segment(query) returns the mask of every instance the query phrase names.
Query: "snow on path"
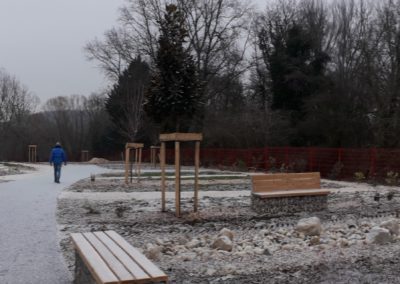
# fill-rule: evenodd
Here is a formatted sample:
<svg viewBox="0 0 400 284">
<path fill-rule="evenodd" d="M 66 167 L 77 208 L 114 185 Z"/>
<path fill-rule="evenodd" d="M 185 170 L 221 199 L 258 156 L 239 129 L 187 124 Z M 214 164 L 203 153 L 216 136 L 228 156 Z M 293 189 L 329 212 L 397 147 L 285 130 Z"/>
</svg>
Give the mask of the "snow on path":
<svg viewBox="0 0 400 284">
<path fill-rule="evenodd" d="M 79 165 L 71 164 L 62 168 L 61 183 L 56 185 L 53 181 L 53 168 L 47 165 L 36 165 L 37 171 L 22 175 L 2 177 L 0 180 L 6 180 L 10 182 L 0 183 L 0 284 L 17 284 L 21 283 L 40 284 L 56 284 L 71 283 L 71 277 L 65 265 L 58 245 L 56 223 L 56 210 L 57 198 L 62 189 L 83 178 L 89 177 L 91 173 L 97 174 L 111 171 L 106 169 L 91 165 Z"/>
</svg>

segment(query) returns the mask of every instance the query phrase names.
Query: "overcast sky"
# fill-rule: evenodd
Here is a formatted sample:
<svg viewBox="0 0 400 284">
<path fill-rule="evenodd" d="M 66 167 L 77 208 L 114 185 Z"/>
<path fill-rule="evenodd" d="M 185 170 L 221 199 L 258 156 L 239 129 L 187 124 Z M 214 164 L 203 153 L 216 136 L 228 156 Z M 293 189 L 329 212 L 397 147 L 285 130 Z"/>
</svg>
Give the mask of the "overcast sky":
<svg viewBox="0 0 400 284">
<path fill-rule="evenodd" d="M 83 46 L 90 40 L 96 37 L 102 37 L 104 32 L 117 24 L 118 10 L 123 4 L 125 0 L 0 0 L 0 68 L 4 68 L 7 72 L 15 76 L 44 102 L 49 98 L 62 95 L 81 94 L 86 96 L 107 86 L 108 82 L 96 67 L 94 62 L 88 62 L 83 52 Z M 257 0 L 256 2 L 263 2 L 263 0 Z"/>
<path fill-rule="evenodd" d="M 123 0 L 0 0 L 0 67 L 5 69 L 9 73 L 13 74 L 44 102 L 47 98 L 63 95 L 80 94 L 87 95 L 107 85 L 104 78 L 93 62 L 87 61 L 82 50 L 86 42 L 97 36 L 101 37 L 104 31 L 115 25 L 118 17 L 118 8 L 123 4 Z"/>
</svg>

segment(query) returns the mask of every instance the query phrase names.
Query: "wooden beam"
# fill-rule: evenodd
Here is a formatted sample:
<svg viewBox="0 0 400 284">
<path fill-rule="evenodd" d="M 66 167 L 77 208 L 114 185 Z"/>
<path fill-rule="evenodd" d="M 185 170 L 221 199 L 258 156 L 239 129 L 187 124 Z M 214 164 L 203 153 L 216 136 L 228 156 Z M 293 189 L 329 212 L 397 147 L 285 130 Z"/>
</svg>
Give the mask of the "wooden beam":
<svg viewBox="0 0 400 284">
<path fill-rule="evenodd" d="M 141 169 L 142 153 L 142 148 L 139 148 L 139 157 L 138 172 L 138 176 L 140 179 L 141 173 Z"/>
<path fill-rule="evenodd" d="M 195 179 L 194 198 L 194 212 L 197 212 L 198 208 L 198 199 L 199 181 L 199 175 L 200 157 L 200 143 L 201 142 L 197 141 L 195 143 Z"/>
<path fill-rule="evenodd" d="M 176 217 L 180 217 L 180 196 L 181 198 L 180 189 L 180 143 L 181 142 L 177 141 L 175 143 L 175 201 L 176 213 Z"/>
<path fill-rule="evenodd" d="M 165 180 L 166 182 L 165 171 L 166 150 L 165 147 L 166 147 L 165 142 L 162 142 L 161 145 L 160 154 L 160 158 L 161 176 L 161 181 L 162 205 L 162 212 L 165 212 L 166 210 L 166 202 L 165 193 L 166 187 Z"/>
<path fill-rule="evenodd" d="M 125 184 L 128 184 L 129 174 L 129 170 L 130 154 L 130 149 L 128 148 L 126 148 L 125 153 Z"/>
<path fill-rule="evenodd" d="M 187 141 L 202 141 L 203 137 L 201 133 L 171 133 L 167 134 L 160 134 L 160 136 L 159 138 L 161 142 L 176 141 L 182 141 L 180 142 Z"/>
<path fill-rule="evenodd" d="M 144 146 L 144 144 L 142 143 L 126 143 L 125 148 L 135 148 L 133 149 L 139 148 L 143 148 Z"/>
</svg>

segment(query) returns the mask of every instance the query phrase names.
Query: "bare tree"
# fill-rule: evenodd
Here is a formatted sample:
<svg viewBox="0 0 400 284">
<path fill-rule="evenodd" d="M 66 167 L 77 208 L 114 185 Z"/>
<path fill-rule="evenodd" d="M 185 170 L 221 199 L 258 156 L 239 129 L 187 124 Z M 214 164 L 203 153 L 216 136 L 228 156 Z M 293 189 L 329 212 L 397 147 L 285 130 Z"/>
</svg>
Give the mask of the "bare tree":
<svg viewBox="0 0 400 284">
<path fill-rule="evenodd" d="M 236 68 L 244 58 L 247 45 L 247 35 L 242 33 L 245 31 L 249 32 L 250 17 L 251 11 L 249 5 L 237 0 L 174 0 L 175 4 L 185 11 L 189 35 L 189 40 L 187 46 L 194 54 L 194 60 L 205 81 L 209 76 L 232 67 L 232 58 L 236 59 Z M 151 63 L 155 61 L 157 50 L 157 40 L 159 36 L 160 24 L 167 3 L 172 1 L 160 0 L 128 0 L 126 6 L 121 9 L 120 23 L 122 27 L 106 32 L 104 42 L 96 39 L 88 43 L 85 48 L 85 52 L 90 60 L 96 60 L 100 62 L 100 66 L 110 78 L 115 79 L 129 65 L 130 61 L 138 55 L 148 58 Z M 243 43 L 239 43 L 240 38 Z"/>
<path fill-rule="evenodd" d="M 55 133 L 53 139 L 62 142 L 68 153 L 74 158 L 79 157 L 81 149 L 87 148 L 88 126 L 88 115 L 85 109 L 87 98 L 79 95 L 73 95 L 66 97 L 62 96 L 50 99 L 45 103 L 44 107 L 45 114 L 52 126 L 52 132 Z"/>
<path fill-rule="evenodd" d="M 40 100 L 36 96 L 31 94 L 23 84 L 13 76 L 4 71 L 0 71 L 0 134 L 0 159 L 4 159 L 8 157 L 14 156 L 19 152 L 21 152 L 21 147 L 27 142 L 24 130 L 30 126 L 27 123 L 27 119 L 32 112 L 34 112 Z"/>
</svg>

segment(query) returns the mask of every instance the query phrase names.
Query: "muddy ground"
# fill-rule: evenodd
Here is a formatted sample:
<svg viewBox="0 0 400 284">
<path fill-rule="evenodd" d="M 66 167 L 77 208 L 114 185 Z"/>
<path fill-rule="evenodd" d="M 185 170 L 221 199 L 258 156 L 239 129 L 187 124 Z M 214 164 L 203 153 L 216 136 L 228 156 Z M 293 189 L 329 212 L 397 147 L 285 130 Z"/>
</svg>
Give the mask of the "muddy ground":
<svg viewBox="0 0 400 284">
<path fill-rule="evenodd" d="M 400 283 L 400 238 L 394 235 L 392 242 L 382 245 L 366 243 L 366 236 L 373 227 L 386 220 L 398 218 L 400 213 L 400 189 L 395 187 L 377 186 L 323 180 L 322 187 L 333 189 L 328 199 L 328 209 L 321 212 L 306 212 L 281 216 L 260 215 L 251 210 L 250 188 L 250 178 L 232 174 L 232 179 L 226 178 L 204 177 L 201 181 L 200 209 L 199 213 L 191 213 L 193 204 L 191 193 L 193 186 L 192 181 L 184 181 L 182 207 L 184 213 L 181 219 L 174 216 L 173 199 L 169 198 L 167 202 L 168 212 L 160 213 L 159 181 L 155 177 L 142 180 L 126 187 L 119 173 L 98 177 L 94 183 L 85 178 L 64 191 L 58 202 L 58 218 L 60 243 L 71 272 L 74 266 L 73 251 L 69 237 L 69 233 L 103 230 L 114 230 L 126 238 L 131 244 L 140 249 L 170 277 L 171 283 Z M 306 236 L 293 230 L 300 218 L 316 216 L 321 219 L 323 231 L 319 237 Z M 232 252 L 212 248 L 213 241 L 225 227 L 234 233 Z M 173 190 L 173 182 L 169 180 L 168 187 L 171 194 Z"/>
</svg>

